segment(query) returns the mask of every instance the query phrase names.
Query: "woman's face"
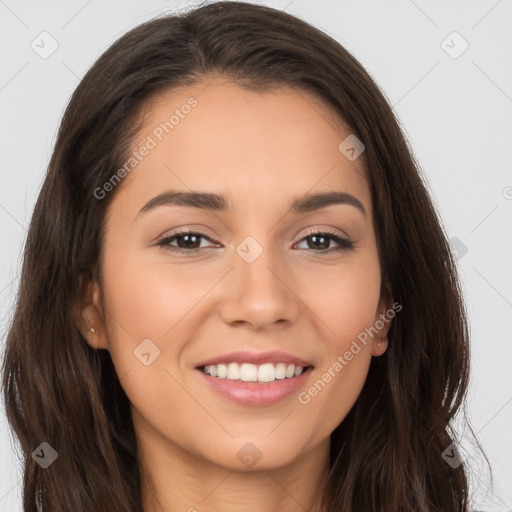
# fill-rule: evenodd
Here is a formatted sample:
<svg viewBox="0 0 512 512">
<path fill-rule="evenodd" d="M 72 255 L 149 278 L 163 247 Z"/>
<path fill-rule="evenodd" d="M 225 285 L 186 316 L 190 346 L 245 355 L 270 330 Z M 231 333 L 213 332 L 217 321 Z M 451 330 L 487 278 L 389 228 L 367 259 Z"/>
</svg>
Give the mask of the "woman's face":
<svg viewBox="0 0 512 512">
<path fill-rule="evenodd" d="M 372 217 L 371 195 L 360 157 L 341 143 L 350 135 L 325 105 L 306 92 L 283 88 L 264 95 L 246 90 L 230 81 L 216 81 L 166 93 L 148 104 L 145 125 L 132 149 L 137 153 L 120 185 L 102 188 L 115 195 L 107 214 L 102 260 L 101 288 L 93 282 L 91 299 L 82 312 L 96 332 L 86 334 L 91 347 L 108 349 L 122 385 L 132 405 L 134 425 L 142 442 L 156 450 L 179 451 L 231 470 L 263 469 L 287 465 L 314 448 L 327 455 L 329 436 L 351 409 L 363 387 L 372 355 L 381 355 L 386 349 L 386 327 L 373 337 L 363 334 L 378 322 L 389 306 L 380 300 L 381 276 Z M 211 199 L 170 196 L 175 192 L 213 194 L 225 199 Z M 337 193 L 339 202 L 318 201 L 310 195 Z M 207 376 L 202 368 L 210 359 L 215 363 Z M 306 367 L 300 376 L 294 377 L 298 366 Z M 173 237 L 179 229 L 191 232 Z"/>
</svg>

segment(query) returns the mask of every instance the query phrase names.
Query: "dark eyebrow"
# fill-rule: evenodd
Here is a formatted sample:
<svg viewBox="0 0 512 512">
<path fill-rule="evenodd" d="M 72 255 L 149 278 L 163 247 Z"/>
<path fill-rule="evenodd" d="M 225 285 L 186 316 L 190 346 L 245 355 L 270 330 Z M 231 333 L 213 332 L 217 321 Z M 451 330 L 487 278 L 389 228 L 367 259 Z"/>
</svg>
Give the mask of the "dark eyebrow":
<svg viewBox="0 0 512 512">
<path fill-rule="evenodd" d="M 140 209 L 139 214 L 163 205 L 170 205 L 191 207 L 229 213 L 233 211 L 231 204 L 224 196 L 213 193 L 209 193 L 193 191 L 189 192 L 175 191 L 169 191 L 160 194 L 149 201 Z M 361 202 L 355 197 L 347 193 L 335 191 L 315 194 L 309 194 L 296 199 L 292 203 L 290 208 L 292 213 L 304 213 L 314 211 L 335 204 L 346 204 L 356 207 L 366 217 L 366 211 Z"/>
</svg>

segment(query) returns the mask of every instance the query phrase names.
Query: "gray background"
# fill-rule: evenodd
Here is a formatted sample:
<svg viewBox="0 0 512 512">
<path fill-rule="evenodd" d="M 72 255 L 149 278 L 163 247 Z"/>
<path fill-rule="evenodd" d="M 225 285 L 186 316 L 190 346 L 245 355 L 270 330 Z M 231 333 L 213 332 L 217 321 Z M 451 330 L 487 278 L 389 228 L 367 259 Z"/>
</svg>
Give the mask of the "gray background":
<svg viewBox="0 0 512 512">
<path fill-rule="evenodd" d="M 512 347 L 509 322 L 512 318 L 512 149 L 512 5 L 510 0 L 488 1 L 335 1 L 279 0 L 260 2 L 296 14 L 333 36 L 359 59 L 386 94 L 392 104 L 428 180 L 428 184 L 458 256 L 471 325 L 473 375 L 468 397 L 471 422 L 491 461 L 496 479 L 491 489 L 483 463 L 460 429 L 459 450 L 474 472 L 471 480 L 474 509 L 503 512 L 512 510 L 512 379 L 511 375 Z M 31 213 L 51 154 L 60 118 L 74 88 L 95 59 L 126 31 L 162 12 L 195 5 L 194 1 L 99 1 L 37 2 L 0 0 L 0 113 L 1 164 L 0 169 L 0 290 L 1 344 L 2 348 L 19 277 L 21 253 Z M 20 469 L 1 403 L 0 426 L 0 512 L 21 511 Z M 45 30 L 59 45 L 49 58 L 43 58 L 31 48 L 32 42 L 50 48 L 50 36 L 39 36 Z M 468 49 L 460 54 L 467 41 Z"/>
</svg>

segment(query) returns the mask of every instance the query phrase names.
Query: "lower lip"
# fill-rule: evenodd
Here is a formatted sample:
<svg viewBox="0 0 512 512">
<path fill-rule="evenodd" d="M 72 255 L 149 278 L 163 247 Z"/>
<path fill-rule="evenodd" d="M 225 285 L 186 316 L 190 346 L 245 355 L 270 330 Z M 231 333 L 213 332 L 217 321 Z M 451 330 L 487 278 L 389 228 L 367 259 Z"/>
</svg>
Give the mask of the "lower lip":
<svg viewBox="0 0 512 512">
<path fill-rule="evenodd" d="M 291 378 L 279 379 L 266 383 L 237 381 L 213 377 L 206 373 L 201 369 L 197 369 L 201 374 L 208 384 L 215 392 L 237 404 L 252 406 L 266 406 L 274 404 L 286 398 L 299 390 L 304 384 L 313 368 L 309 366 L 300 376 Z"/>
</svg>

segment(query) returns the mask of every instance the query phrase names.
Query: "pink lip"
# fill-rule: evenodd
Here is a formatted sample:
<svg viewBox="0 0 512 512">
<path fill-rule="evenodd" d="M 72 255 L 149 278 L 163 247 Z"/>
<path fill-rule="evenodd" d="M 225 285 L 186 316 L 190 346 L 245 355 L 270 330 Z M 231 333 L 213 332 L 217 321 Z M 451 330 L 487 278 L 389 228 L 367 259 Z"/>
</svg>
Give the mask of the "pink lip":
<svg viewBox="0 0 512 512">
<path fill-rule="evenodd" d="M 278 402 L 298 391 L 305 383 L 313 367 L 308 367 L 300 376 L 287 379 L 281 379 L 266 383 L 236 381 L 213 377 L 203 372 L 202 369 L 197 369 L 210 387 L 214 391 L 224 397 L 238 404 L 252 406 L 267 406 Z"/>
<path fill-rule="evenodd" d="M 226 364 L 233 362 L 240 364 L 245 363 L 243 362 L 259 365 L 269 363 L 277 364 L 281 362 L 287 364 L 292 364 L 303 367 L 312 366 L 312 364 L 302 359 L 287 353 L 278 351 L 257 352 L 245 351 L 237 351 L 218 356 L 204 361 L 195 366 L 198 367 L 202 367 L 207 365 Z"/>
</svg>

